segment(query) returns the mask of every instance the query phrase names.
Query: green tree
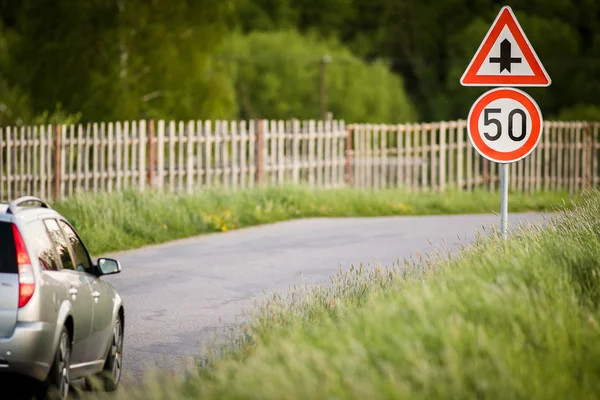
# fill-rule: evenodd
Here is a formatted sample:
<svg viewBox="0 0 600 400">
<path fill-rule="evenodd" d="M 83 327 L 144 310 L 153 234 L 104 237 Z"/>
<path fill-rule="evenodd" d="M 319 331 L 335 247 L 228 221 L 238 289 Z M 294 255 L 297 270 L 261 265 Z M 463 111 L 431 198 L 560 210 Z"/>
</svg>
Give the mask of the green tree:
<svg viewBox="0 0 600 400">
<path fill-rule="evenodd" d="M 316 119 L 320 118 L 321 96 L 320 86 L 321 78 L 321 62 L 324 56 L 329 56 L 332 61 L 326 65 L 327 110 L 333 113 L 334 118 L 354 122 L 400 122 L 417 120 L 417 114 L 403 88 L 402 79 L 390 72 L 389 67 L 382 62 L 366 63 L 355 57 L 349 50 L 333 40 L 323 40 L 312 34 L 302 35 L 293 30 L 264 33 L 236 34 L 223 46 L 222 58 L 229 60 L 231 73 L 235 81 L 240 118 L 268 118 L 285 119 L 289 118 Z"/>
<path fill-rule="evenodd" d="M 267 31 L 296 27 L 298 20 L 298 7 L 293 5 L 292 0 L 237 0 L 235 9 L 236 13 L 231 20 L 233 27 L 241 29 L 243 32 L 258 31 Z"/>
<path fill-rule="evenodd" d="M 9 64 L 8 48 L 10 40 L 10 31 L 4 28 L 2 23 L 0 23 L 0 126 L 19 123 L 21 118 L 28 118 L 30 110 L 28 97 L 16 87 L 10 84 L 4 72 Z"/>
<path fill-rule="evenodd" d="M 600 107 L 600 17 L 600 1 L 596 0 L 279 0 L 19 0 L 0 0 L 0 91 L 0 124 L 81 114 L 85 120 L 145 118 L 229 118 L 239 115 L 319 115 L 319 63 L 325 53 L 334 57 L 327 67 L 329 109 L 336 113 L 364 119 L 391 118 L 405 101 L 413 104 L 422 120 L 464 118 L 474 99 L 487 88 L 466 88 L 459 85 L 460 77 L 502 5 L 511 5 L 554 83 L 548 88 L 527 88 L 541 106 L 544 115 L 590 115 L 588 110 Z M 238 30 L 248 36 L 235 35 L 227 44 L 227 57 L 215 56 L 224 38 Z M 291 45 L 281 43 L 283 32 L 295 30 L 308 38 L 290 37 Z M 362 84 L 390 86 L 394 89 L 377 89 L 376 97 Z M 305 51 L 302 42 L 318 46 L 318 51 Z M 288 57 L 306 70 L 281 62 Z M 287 82 L 302 82 L 301 86 L 281 84 Z M 269 51 L 254 43 L 265 43 Z M 242 54 L 244 60 L 231 61 Z"/>
<path fill-rule="evenodd" d="M 416 102 L 421 115 L 426 119 L 464 118 L 474 100 L 486 88 L 465 88 L 460 86 L 459 79 L 501 7 L 506 4 L 512 7 L 525 32 L 554 82 L 549 88 L 533 88 L 528 90 L 537 100 L 545 114 L 557 113 L 563 108 L 583 103 L 600 105 L 600 100 L 596 94 L 600 89 L 600 81 L 597 77 L 597 72 L 600 68 L 600 22 L 597 17 L 600 13 L 600 2 L 593 0 L 516 0 L 510 1 L 484 0 L 442 0 L 430 1 L 390 0 L 393 8 L 381 8 L 385 21 L 383 25 L 385 39 L 380 46 L 380 55 L 396 59 L 395 70 L 404 76 L 408 91 Z"/>
<path fill-rule="evenodd" d="M 597 76 L 600 66 L 600 1 L 596 0 L 385 0 L 298 0 L 293 3 L 287 0 L 239 0 L 238 16 L 245 31 L 278 29 L 278 27 L 297 27 L 302 33 L 315 32 L 324 37 L 336 37 L 359 57 L 366 59 L 387 59 L 395 72 L 401 75 L 406 88 L 423 118 L 429 120 L 464 118 L 472 102 L 485 88 L 464 88 L 459 83 L 460 77 L 501 7 L 506 4 L 512 7 L 531 42 L 553 80 L 551 87 L 527 89 L 540 104 L 544 113 L 550 115 L 581 105 L 600 105 L 600 80 Z M 261 18 L 247 18 L 250 14 Z"/>
<path fill-rule="evenodd" d="M 232 88 L 227 78 L 209 57 L 227 32 L 226 20 L 231 10 L 230 0 L 215 2 L 208 0 L 189 1 L 183 0 L 109 0 L 72 1 L 68 0 L 43 1 L 23 0 L 14 29 L 18 39 L 11 48 L 8 77 L 28 94 L 35 113 L 53 109 L 60 102 L 68 113 L 81 111 L 86 120 L 126 119 L 148 117 L 194 118 L 199 117 L 227 117 L 234 101 Z"/>
</svg>

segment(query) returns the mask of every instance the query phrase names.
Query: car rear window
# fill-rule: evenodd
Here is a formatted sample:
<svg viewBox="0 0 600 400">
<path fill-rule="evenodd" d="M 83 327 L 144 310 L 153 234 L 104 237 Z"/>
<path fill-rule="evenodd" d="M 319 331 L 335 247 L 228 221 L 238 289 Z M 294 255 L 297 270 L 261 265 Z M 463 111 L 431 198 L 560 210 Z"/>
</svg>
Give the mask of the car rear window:
<svg viewBox="0 0 600 400">
<path fill-rule="evenodd" d="M 16 256 L 16 252 L 14 246 L 13 232 L 11 223 L 4 222 L 0 222 L 0 273 L 16 273 L 18 272 Z"/>
</svg>

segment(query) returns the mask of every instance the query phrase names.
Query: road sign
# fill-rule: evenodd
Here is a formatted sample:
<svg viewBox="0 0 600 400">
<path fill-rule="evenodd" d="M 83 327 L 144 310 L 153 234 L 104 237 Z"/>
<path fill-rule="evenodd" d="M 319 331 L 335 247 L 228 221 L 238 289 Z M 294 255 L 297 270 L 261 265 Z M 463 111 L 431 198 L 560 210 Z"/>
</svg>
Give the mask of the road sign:
<svg viewBox="0 0 600 400">
<path fill-rule="evenodd" d="M 504 164 L 515 162 L 528 156 L 536 147 L 541 137 L 543 122 L 542 114 L 539 107 L 532 97 L 519 89 L 511 88 L 496 88 L 488 91 L 479 97 L 472 106 L 467 119 L 467 130 L 470 141 L 477 151 L 484 157 L 493 162 Z"/>
<path fill-rule="evenodd" d="M 509 6 L 504 6 L 500 11 L 460 80 L 462 86 L 548 86 L 552 83 L 550 78 Z"/>
</svg>

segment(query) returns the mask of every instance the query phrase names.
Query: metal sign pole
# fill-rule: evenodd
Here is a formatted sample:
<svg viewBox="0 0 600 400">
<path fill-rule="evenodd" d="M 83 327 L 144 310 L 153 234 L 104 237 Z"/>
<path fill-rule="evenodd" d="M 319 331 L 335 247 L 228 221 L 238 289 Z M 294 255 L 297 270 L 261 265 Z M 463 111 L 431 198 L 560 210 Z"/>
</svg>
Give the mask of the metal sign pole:
<svg viewBox="0 0 600 400">
<path fill-rule="evenodd" d="M 460 80 L 461 86 L 487 86 L 498 87 L 483 94 L 473 103 L 467 118 L 467 132 L 471 143 L 478 153 L 490 161 L 500 163 L 501 184 L 500 234 L 503 240 L 507 239 L 508 213 L 508 196 L 509 164 L 529 156 L 538 144 L 543 130 L 543 119 L 541 110 L 533 98 L 525 92 L 511 87 L 518 86 L 537 87 L 546 87 L 551 85 L 551 80 L 526 36 L 510 6 L 505 5 L 501 9 L 488 31 Z M 517 64 L 536 72 L 532 75 L 522 75 L 518 68 L 512 69 L 512 64 Z M 512 130 L 517 116 L 522 128 L 517 133 Z M 511 38 L 501 35 L 506 27 L 513 33 Z M 522 57 L 514 57 L 513 50 L 519 48 Z M 503 133 L 508 131 L 508 139 L 499 140 Z M 490 125 L 495 125 L 496 129 L 490 131 Z M 491 50 L 499 48 L 499 54 Z"/>
<path fill-rule="evenodd" d="M 508 171 L 509 163 L 504 163 L 500 165 L 501 171 L 501 183 L 500 181 L 501 189 L 501 211 L 500 215 L 501 223 L 500 230 L 502 238 L 505 239 L 507 238 L 508 212 L 508 178 L 509 176 Z"/>
</svg>

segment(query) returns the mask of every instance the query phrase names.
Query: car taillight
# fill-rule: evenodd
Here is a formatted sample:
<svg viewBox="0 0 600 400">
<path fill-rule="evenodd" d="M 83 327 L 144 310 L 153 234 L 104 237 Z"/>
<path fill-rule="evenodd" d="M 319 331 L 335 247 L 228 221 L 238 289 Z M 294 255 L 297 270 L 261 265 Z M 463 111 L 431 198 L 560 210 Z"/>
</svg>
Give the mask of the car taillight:
<svg viewBox="0 0 600 400">
<path fill-rule="evenodd" d="M 22 237 L 16 225 L 13 224 L 13 234 L 18 268 L 19 280 L 19 298 L 18 307 L 20 308 L 26 305 L 34 294 L 35 286 L 35 277 L 29 254 Z"/>
</svg>

